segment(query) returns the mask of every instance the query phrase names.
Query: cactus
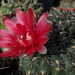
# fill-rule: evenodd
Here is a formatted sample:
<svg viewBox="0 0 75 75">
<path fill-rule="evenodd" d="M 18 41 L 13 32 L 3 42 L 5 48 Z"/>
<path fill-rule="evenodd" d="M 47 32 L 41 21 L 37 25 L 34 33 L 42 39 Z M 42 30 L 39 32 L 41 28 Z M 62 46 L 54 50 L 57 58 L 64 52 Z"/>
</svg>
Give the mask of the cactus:
<svg viewBox="0 0 75 75">
<path fill-rule="evenodd" d="M 36 0 L 32 1 L 34 0 L 8 0 L 8 2 L 6 3 L 2 3 L 2 7 L 6 9 L 5 10 L 6 12 L 11 14 L 12 12 L 13 14 L 16 8 L 20 8 L 24 11 L 26 11 L 28 7 L 32 7 L 35 11 L 36 13 L 40 14 L 41 12 L 39 11 L 43 11 L 42 10 L 41 6 L 39 9 L 39 3 L 38 5 Z M 37 10 L 38 10 L 38 11 L 37 12 Z"/>
<path fill-rule="evenodd" d="M 19 58 L 20 60 L 19 59 L 20 63 L 19 66 L 21 71 L 23 71 L 27 74 L 25 75 L 75 75 L 75 50 L 74 52 L 75 48 L 75 24 L 74 26 L 75 22 L 75 9 L 64 9 L 56 8 L 52 8 L 49 13 L 49 16 L 47 20 L 48 22 L 52 23 L 53 28 L 51 32 L 48 34 L 49 40 L 45 45 L 46 46 L 48 51 L 47 50 L 47 54 L 43 55 L 39 53 L 35 53 L 34 55 L 30 56 L 29 56 L 26 54 L 21 55 Z M 42 11 L 38 9 L 40 8 L 38 8 L 36 3 L 33 3 L 31 4 L 30 0 L 27 0 L 26 4 L 24 5 L 25 4 L 17 6 L 15 7 L 18 7 L 22 8 L 25 12 L 29 5 L 32 6 L 35 11 L 36 17 L 37 20 L 38 18 L 38 17 L 42 12 L 41 13 L 38 11 Z M 11 11 L 15 11 L 13 10 L 15 9 L 11 10 L 11 8 L 13 8 L 14 7 L 13 4 L 12 4 L 10 8 L 10 10 Z"/>
<path fill-rule="evenodd" d="M 37 53 L 38 54 L 34 54 L 33 56 L 22 55 L 20 58 L 20 68 L 21 70 L 26 72 L 26 75 L 74 75 L 75 73 L 75 56 L 74 58 L 75 54 L 75 45 L 74 47 L 75 43 L 75 11 L 74 11 L 75 9 L 59 8 L 52 8 L 49 13 L 49 16 L 47 20 L 48 21 L 51 23 L 52 23 L 53 27 L 52 31 L 48 35 L 50 39 L 49 40 L 45 45 L 47 47 L 48 51 L 46 55 L 42 55 Z"/>
</svg>

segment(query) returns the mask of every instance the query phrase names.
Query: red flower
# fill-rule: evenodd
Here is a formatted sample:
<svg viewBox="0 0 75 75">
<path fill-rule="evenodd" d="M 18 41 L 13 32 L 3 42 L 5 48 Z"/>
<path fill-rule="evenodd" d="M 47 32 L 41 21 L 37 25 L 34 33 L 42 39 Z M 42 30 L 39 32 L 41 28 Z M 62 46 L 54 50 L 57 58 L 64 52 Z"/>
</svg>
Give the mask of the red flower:
<svg viewBox="0 0 75 75">
<path fill-rule="evenodd" d="M 24 12 L 20 9 L 18 8 L 16 11 L 16 17 L 14 17 L 10 20 L 9 18 L 5 16 L 3 19 L 3 23 L 4 23 L 8 30 L 0 29 L 0 46 L 1 48 L 5 48 L 8 50 L 2 53 L 0 53 L 0 57 L 6 57 L 11 56 L 11 58 L 17 57 L 18 56 L 24 53 L 28 53 L 26 54 L 31 55 L 33 54 L 37 51 L 42 54 L 45 54 L 47 51 L 46 47 L 43 45 L 48 41 L 48 37 L 47 34 L 51 31 L 52 27 L 48 22 L 45 22 L 46 18 L 48 17 L 48 13 L 43 13 L 43 14 L 40 18 L 36 24 L 35 23 L 34 13 L 32 9 L 33 8 L 28 8 L 28 13 Z"/>
</svg>

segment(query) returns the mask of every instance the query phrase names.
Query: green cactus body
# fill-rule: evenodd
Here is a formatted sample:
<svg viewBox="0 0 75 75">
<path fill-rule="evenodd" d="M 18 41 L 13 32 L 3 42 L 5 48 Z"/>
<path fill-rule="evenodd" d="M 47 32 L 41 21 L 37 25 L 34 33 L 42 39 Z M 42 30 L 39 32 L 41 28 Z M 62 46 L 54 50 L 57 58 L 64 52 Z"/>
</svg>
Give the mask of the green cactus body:
<svg viewBox="0 0 75 75">
<path fill-rule="evenodd" d="M 47 21 L 51 22 L 53 27 L 52 31 L 48 34 L 49 38 L 49 41 L 44 45 L 47 47 L 48 51 L 46 55 L 43 55 L 39 54 L 36 56 L 33 55 L 33 56 L 22 55 L 20 58 L 20 70 L 25 72 L 26 74 L 27 75 L 75 75 L 75 11 L 70 11 L 66 9 L 62 10 L 54 8 L 52 8 L 49 13 L 49 17 L 48 17 Z M 23 0 L 20 4 L 19 0 L 17 4 L 17 0 L 13 1 L 15 0 L 10 0 L 8 5 L 5 5 L 2 7 L 7 7 L 5 11 L 7 11 L 7 13 L 13 11 L 14 13 L 14 10 L 18 7 L 24 10 L 25 12 L 29 6 L 33 7 L 34 10 L 36 15 L 36 19 L 38 19 L 39 15 L 42 14 L 42 9 L 38 7 L 37 3 L 33 2 L 33 3 L 29 0 Z M 9 6 L 9 4 L 10 4 L 12 5 Z M 8 9 L 10 10 L 7 10 Z"/>
<path fill-rule="evenodd" d="M 47 20 L 48 21 L 52 23 L 53 27 L 53 29 L 48 35 L 50 39 L 49 40 L 45 46 L 47 47 L 48 51 L 46 55 L 43 55 L 39 54 L 36 56 L 32 55 L 34 56 L 30 56 L 32 57 L 25 55 L 27 56 L 22 55 L 24 56 L 21 56 L 20 61 L 20 70 L 24 71 L 25 73 L 26 71 L 26 75 L 75 75 L 75 56 L 74 58 L 75 54 L 75 45 L 74 47 L 75 43 L 75 13 L 74 11 L 70 11 L 66 9 L 65 10 L 55 9 L 57 8 L 52 8 L 50 12 L 49 11 L 49 16 Z"/>
<path fill-rule="evenodd" d="M 30 75 L 43 75 L 48 74 L 46 75 L 50 74 L 50 62 L 48 58 L 46 58 L 46 56 L 43 57 L 39 55 L 36 57 L 30 57 L 26 56 L 20 59 L 20 68 L 21 70 L 26 72 L 28 74 L 29 71 L 30 73 Z"/>
</svg>

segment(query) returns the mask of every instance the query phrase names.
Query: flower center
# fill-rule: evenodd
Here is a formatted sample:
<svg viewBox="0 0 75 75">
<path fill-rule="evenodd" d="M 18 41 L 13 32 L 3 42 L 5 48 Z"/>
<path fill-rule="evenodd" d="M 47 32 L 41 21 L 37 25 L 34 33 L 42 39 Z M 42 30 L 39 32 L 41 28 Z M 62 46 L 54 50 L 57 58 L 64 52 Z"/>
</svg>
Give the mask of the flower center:
<svg viewBox="0 0 75 75">
<path fill-rule="evenodd" d="M 23 35 L 19 36 L 18 41 L 22 47 L 30 47 L 28 46 L 32 45 L 33 40 L 31 36 L 30 37 L 29 33 L 27 33 L 25 38 Z"/>
<path fill-rule="evenodd" d="M 28 34 L 30 33 L 27 33 L 26 38 L 26 40 L 30 41 L 32 39 L 30 35 Z"/>
</svg>

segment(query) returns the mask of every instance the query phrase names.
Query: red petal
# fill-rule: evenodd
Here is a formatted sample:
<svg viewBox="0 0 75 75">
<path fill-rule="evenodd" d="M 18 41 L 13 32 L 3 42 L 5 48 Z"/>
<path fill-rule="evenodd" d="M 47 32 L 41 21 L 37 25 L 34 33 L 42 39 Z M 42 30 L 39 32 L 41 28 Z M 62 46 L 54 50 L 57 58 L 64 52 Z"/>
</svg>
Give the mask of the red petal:
<svg viewBox="0 0 75 75">
<path fill-rule="evenodd" d="M 22 15 L 23 11 L 19 8 L 17 9 L 16 10 L 16 14 L 18 21 L 19 22 L 23 25 L 24 25 L 22 19 Z"/>
<path fill-rule="evenodd" d="M 41 36 L 46 35 L 47 34 L 51 31 L 52 27 L 47 21 L 46 24 L 45 22 L 43 27 L 41 27 L 37 32 L 36 30 L 36 34 L 38 37 Z"/>
<path fill-rule="evenodd" d="M 11 58 L 14 58 L 19 56 L 25 52 L 27 50 L 25 49 L 24 49 L 19 52 L 11 56 Z"/>
<path fill-rule="evenodd" d="M 29 31 L 29 34 L 33 40 L 36 40 L 36 36 L 34 32 L 33 31 Z"/>
<path fill-rule="evenodd" d="M 5 25 L 8 29 L 9 30 L 14 33 L 18 33 L 17 29 L 16 28 L 16 24 L 9 19 L 10 18 L 5 17 L 4 16 L 3 21 Z"/>
<path fill-rule="evenodd" d="M 0 37 L 0 43 L 3 42 L 13 42 L 13 40 L 9 37 Z"/>
<path fill-rule="evenodd" d="M 14 34 L 22 35 L 22 33 L 21 33 L 22 31 L 19 30 L 19 29 L 17 29 L 17 27 L 20 28 L 22 30 L 23 29 L 25 31 L 24 28 L 26 29 L 25 27 L 23 28 L 23 26 L 21 24 L 16 24 L 6 17 L 3 19 L 4 23 L 9 30 L 12 31 Z M 16 27 L 16 26 L 18 26 Z M 24 33 L 24 32 L 23 33 Z"/>
<path fill-rule="evenodd" d="M 38 44 L 45 44 L 48 40 L 49 39 L 48 36 L 42 36 L 38 38 L 36 42 Z"/>
<path fill-rule="evenodd" d="M 30 47 L 27 51 L 27 54 L 30 55 L 34 54 L 36 51 L 32 46 L 31 49 Z"/>
<path fill-rule="evenodd" d="M 19 44 L 13 43 L 15 42 L 7 41 L 0 41 L 0 47 L 3 48 L 13 47 L 17 46 L 15 47 L 19 47 Z"/>
<path fill-rule="evenodd" d="M 16 36 L 10 32 L 6 30 L 2 29 L 0 29 L 0 37 L 7 38 L 11 38 L 12 40 L 16 40 Z"/>
<path fill-rule="evenodd" d="M 25 26 L 28 27 L 29 25 L 29 21 L 28 16 L 24 11 L 22 14 L 22 20 Z"/>
<path fill-rule="evenodd" d="M 29 47 L 29 43 L 28 40 L 22 39 L 22 41 L 25 47 Z"/>
<path fill-rule="evenodd" d="M 27 31 L 25 26 L 18 23 L 17 25 L 16 23 L 16 26 L 20 34 L 26 36 Z"/>
<path fill-rule="evenodd" d="M 30 26 L 33 30 L 34 28 L 34 13 L 32 9 L 33 8 L 28 8 L 28 14 Z"/>
<path fill-rule="evenodd" d="M 51 27 L 51 24 L 47 22 L 46 22 L 42 25 L 41 25 L 39 29 L 36 29 L 36 32 L 38 32 L 44 28 L 44 29 L 49 27 L 50 25 Z"/>
<path fill-rule="evenodd" d="M 0 53 L 0 57 L 6 57 L 10 56 L 15 53 L 19 51 L 21 48 L 14 48 L 16 49 L 12 49 L 8 51 L 6 51 L 2 53 Z"/>
<path fill-rule="evenodd" d="M 48 13 L 46 13 L 42 14 L 42 15 L 38 21 L 37 25 L 36 26 L 37 31 L 44 23 L 47 17 L 48 17 Z"/>
<path fill-rule="evenodd" d="M 35 45 L 34 48 L 41 54 L 46 54 L 47 52 L 47 50 L 45 46 L 43 45 Z"/>
<path fill-rule="evenodd" d="M 16 17 L 12 17 L 11 20 L 15 23 L 19 23 Z"/>
</svg>

